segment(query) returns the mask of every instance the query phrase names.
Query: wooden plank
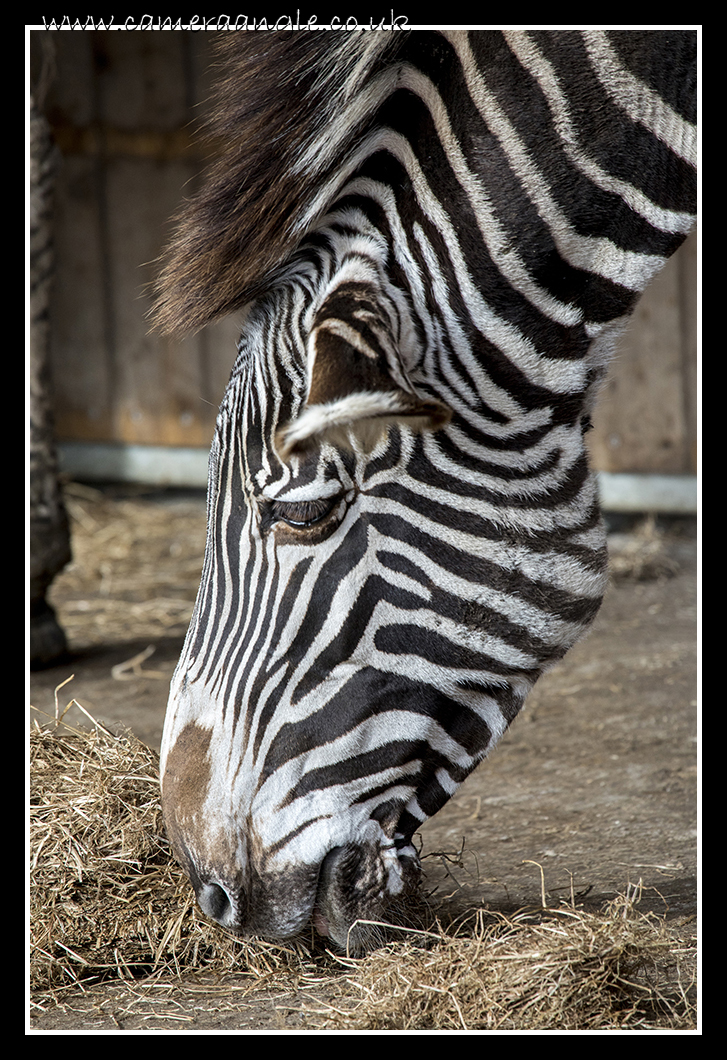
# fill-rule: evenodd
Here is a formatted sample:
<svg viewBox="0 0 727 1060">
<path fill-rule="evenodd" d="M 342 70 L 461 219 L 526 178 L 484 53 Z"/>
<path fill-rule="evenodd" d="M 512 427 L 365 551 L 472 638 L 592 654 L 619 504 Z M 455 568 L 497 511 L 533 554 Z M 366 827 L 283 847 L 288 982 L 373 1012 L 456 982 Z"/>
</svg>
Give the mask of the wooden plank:
<svg viewBox="0 0 727 1060">
<path fill-rule="evenodd" d="M 109 439 L 113 407 L 113 383 L 114 365 L 110 358 L 106 331 L 104 249 L 98 206 L 97 183 L 99 175 L 95 161 L 89 158 L 64 158 L 57 181 L 54 226 L 57 265 L 53 285 L 51 308 L 51 354 L 56 430 L 58 438 Z"/>
<path fill-rule="evenodd" d="M 65 152 L 58 196 L 57 235 L 59 265 L 54 301 L 54 354 L 58 438 L 174 445 L 209 445 L 217 411 L 235 355 L 237 324 L 228 321 L 204 335 L 180 341 L 149 335 L 146 314 L 150 304 L 148 287 L 168 228 L 168 220 L 193 185 L 200 161 L 178 157 L 190 134 L 180 127 L 188 121 L 190 105 L 207 91 L 208 42 L 203 35 L 154 34 L 149 41 L 125 34 L 81 34 L 59 39 L 59 76 L 53 103 L 56 133 Z"/>
<path fill-rule="evenodd" d="M 696 302 L 695 251 L 685 244 L 644 293 L 612 364 L 594 415 L 595 430 L 588 437 L 594 465 L 599 470 L 615 472 L 689 473 L 694 471 L 693 455 L 696 427 L 694 414 L 690 411 L 696 389 L 687 382 L 694 372 L 696 349 L 685 307 Z"/>
<path fill-rule="evenodd" d="M 99 32 L 92 35 L 91 42 L 96 66 L 99 71 L 98 85 L 99 99 L 97 119 L 109 127 L 127 130 L 164 130 L 182 128 L 189 120 L 186 76 L 188 35 L 180 31 L 165 33 L 131 33 Z"/>
<path fill-rule="evenodd" d="M 698 235 L 696 231 L 685 243 L 682 249 L 680 261 L 682 306 L 682 325 L 683 337 L 682 342 L 683 368 L 682 372 L 685 434 L 685 450 L 688 468 L 693 473 L 697 473 L 698 463 L 698 442 L 699 353 L 698 348 L 699 324 L 699 260 Z"/>
</svg>

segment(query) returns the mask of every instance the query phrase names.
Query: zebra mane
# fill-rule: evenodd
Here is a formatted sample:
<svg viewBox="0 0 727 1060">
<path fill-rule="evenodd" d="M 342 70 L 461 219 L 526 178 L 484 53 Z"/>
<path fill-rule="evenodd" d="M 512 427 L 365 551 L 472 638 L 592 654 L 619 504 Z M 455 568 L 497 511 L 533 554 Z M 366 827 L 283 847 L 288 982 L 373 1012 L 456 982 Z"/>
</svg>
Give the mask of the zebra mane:
<svg viewBox="0 0 727 1060">
<path fill-rule="evenodd" d="M 342 150 L 355 140 L 390 81 L 362 107 L 360 90 L 385 68 L 396 70 L 393 60 L 408 33 L 288 32 L 261 33 L 237 32 L 221 35 L 214 47 L 223 75 L 217 83 L 207 139 L 221 149 L 198 194 L 185 203 L 176 219 L 176 232 L 161 258 L 162 266 L 151 316 L 156 327 L 164 333 L 197 330 L 259 296 L 270 282 L 271 272 L 288 258 L 310 223 L 315 193 Z"/>
</svg>

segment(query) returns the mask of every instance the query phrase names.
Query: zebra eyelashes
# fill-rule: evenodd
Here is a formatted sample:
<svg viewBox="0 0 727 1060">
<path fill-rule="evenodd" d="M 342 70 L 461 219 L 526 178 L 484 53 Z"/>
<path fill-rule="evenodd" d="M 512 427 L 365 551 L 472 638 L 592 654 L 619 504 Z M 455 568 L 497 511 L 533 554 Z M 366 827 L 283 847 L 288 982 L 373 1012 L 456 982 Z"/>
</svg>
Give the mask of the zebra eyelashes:
<svg viewBox="0 0 727 1060">
<path fill-rule="evenodd" d="M 295 531 L 319 530 L 325 526 L 330 533 L 340 521 L 334 517 L 341 515 L 342 501 L 346 500 L 340 493 L 331 497 L 319 498 L 311 500 L 299 500 L 289 501 L 277 500 L 273 501 L 263 500 L 259 502 L 262 531 L 267 531 L 282 523 Z"/>
<path fill-rule="evenodd" d="M 293 501 L 289 502 L 277 501 L 272 503 L 273 515 L 276 520 L 281 520 L 293 528 L 305 528 L 315 525 L 327 517 L 336 505 L 339 498 L 334 497 L 309 501 Z"/>
</svg>

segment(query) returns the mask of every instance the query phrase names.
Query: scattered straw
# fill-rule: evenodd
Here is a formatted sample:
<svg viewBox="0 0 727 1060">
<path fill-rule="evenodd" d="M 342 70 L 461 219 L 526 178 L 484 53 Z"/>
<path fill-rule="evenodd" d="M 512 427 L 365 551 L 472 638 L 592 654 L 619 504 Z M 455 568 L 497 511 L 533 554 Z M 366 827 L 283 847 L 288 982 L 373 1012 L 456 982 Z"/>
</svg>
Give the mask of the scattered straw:
<svg viewBox="0 0 727 1060">
<path fill-rule="evenodd" d="M 192 614 L 201 572 L 206 532 L 205 503 L 180 499 L 165 504 L 149 503 L 144 497 L 116 499 L 79 483 L 68 483 L 63 493 L 72 528 L 72 561 L 55 579 L 48 596 L 75 651 L 92 646 L 118 644 L 137 639 L 184 635 Z M 155 677 L 147 668 L 143 670 L 144 677 Z M 120 671 L 121 678 L 134 676 Z"/>
<path fill-rule="evenodd" d="M 653 516 L 646 516 L 630 534 L 614 534 L 609 536 L 609 569 L 611 577 L 614 581 L 650 581 L 673 577 L 679 570 L 679 565 L 671 553 L 669 536 L 659 528 Z"/>
<path fill-rule="evenodd" d="M 147 1004 L 143 1020 L 171 1019 L 181 1026 L 190 1025 L 190 990 L 206 991 L 205 1005 L 240 1011 L 251 1003 L 240 999 L 267 991 L 267 1011 L 275 1011 L 280 991 L 287 991 L 284 1009 L 307 1028 L 428 1030 L 689 1028 L 694 1025 L 693 1005 L 675 970 L 686 951 L 661 920 L 637 912 L 638 894 L 627 894 L 599 916 L 575 908 L 543 909 L 508 917 L 479 910 L 468 923 L 445 929 L 433 921 L 359 960 L 337 957 L 300 942 L 283 945 L 237 940 L 198 914 L 189 885 L 172 859 L 164 836 L 159 801 L 157 755 L 130 734 L 114 736 L 99 725 L 86 734 L 61 725 L 45 730 L 36 725 L 31 734 L 31 988 L 35 1008 L 46 1008 L 111 980 L 128 985 L 128 1010 Z M 189 985 L 191 973 L 212 973 L 208 984 Z M 163 1012 L 149 998 L 165 998 Z"/>
<path fill-rule="evenodd" d="M 391 945 L 358 962 L 339 960 L 351 970 L 339 1003 L 315 1008 L 323 1027 L 334 1029 L 460 1030 L 545 1029 L 572 1030 L 606 1029 L 685 1028 L 692 1025 L 692 1004 L 679 986 L 670 994 L 659 989 L 658 965 L 679 955 L 662 921 L 638 914 L 630 900 L 620 901 L 601 916 L 570 909 L 524 912 L 508 918 L 480 910 L 457 934 L 442 932 L 435 945 L 425 951 L 412 942 Z"/>
</svg>

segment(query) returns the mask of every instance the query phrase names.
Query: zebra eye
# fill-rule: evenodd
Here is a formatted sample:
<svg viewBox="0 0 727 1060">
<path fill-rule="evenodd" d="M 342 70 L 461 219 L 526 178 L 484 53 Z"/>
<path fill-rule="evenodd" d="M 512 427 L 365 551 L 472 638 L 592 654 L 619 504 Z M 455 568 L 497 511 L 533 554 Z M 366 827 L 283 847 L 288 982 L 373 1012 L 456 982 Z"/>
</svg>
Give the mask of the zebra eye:
<svg viewBox="0 0 727 1060">
<path fill-rule="evenodd" d="M 308 501 L 275 501 L 271 503 L 271 515 L 273 521 L 282 521 L 294 528 L 308 528 L 321 522 L 336 508 L 340 500 L 339 496 Z"/>
</svg>

